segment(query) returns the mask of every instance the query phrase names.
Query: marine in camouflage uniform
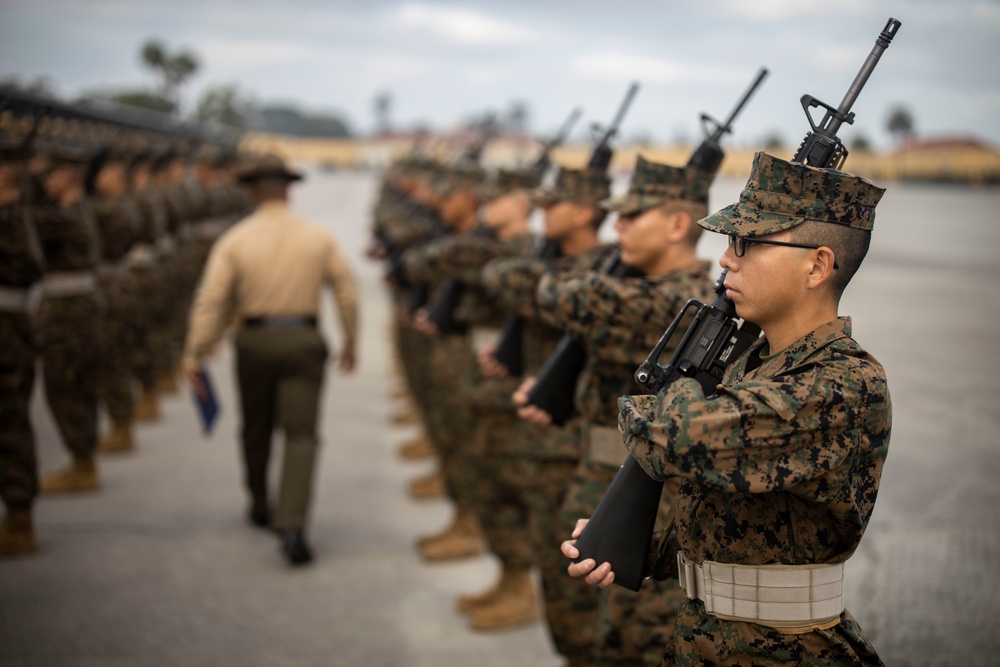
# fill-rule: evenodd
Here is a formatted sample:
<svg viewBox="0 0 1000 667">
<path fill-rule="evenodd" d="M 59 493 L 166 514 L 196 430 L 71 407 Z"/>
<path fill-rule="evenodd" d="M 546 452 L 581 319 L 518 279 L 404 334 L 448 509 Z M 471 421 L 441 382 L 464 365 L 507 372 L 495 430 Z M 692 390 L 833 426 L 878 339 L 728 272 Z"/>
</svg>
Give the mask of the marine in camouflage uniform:
<svg viewBox="0 0 1000 667">
<path fill-rule="evenodd" d="M 132 193 L 138 205 L 141 219 L 128 255 L 128 271 L 136 287 L 138 296 L 134 322 L 136 343 L 131 362 L 133 372 L 141 387 L 141 394 L 136 408 L 135 419 L 141 421 L 156 420 L 159 416 L 157 383 L 163 355 L 160 351 L 169 346 L 169 331 L 160 324 L 167 319 L 169 312 L 169 275 L 167 271 L 168 254 L 161 251 L 164 245 L 161 241 L 166 235 L 167 219 L 166 207 L 161 194 L 152 181 L 153 154 L 146 153 L 135 157 L 129 167 L 129 176 Z"/>
<path fill-rule="evenodd" d="M 369 256 L 387 261 L 386 281 L 390 291 L 394 308 L 393 339 L 397 347 L 397 356 L 410 397 L 421 415 L 427 414 L 427 364 L 430 342 L 428 337 L 413 328 L 410 309 L 411 293 L 415 288 L 403 273 L 402 257 L 407 249 L 425 244 L 441 229 L 441 223 L 434 206 L 438 197 L 431 186 L 437 175 L 437 165 L 432 161 L 410 158 L 401 161 L 389 169 L 373 215 L 373 245 Z M 426 433 L 400 448 L 404 457 L 425 457 L 433 454 L 433 447 Z M 419 480 L 410 489 L 424 487 L 429 494 L 440 496 L 443 492 L 441 476 L 435 472 L 429 483 Z"/>
<path fill-rule="evenodd" d="M 477 368 L 465 380 L 462 391 L 471 409 L 474 426 L 465 463 L 475 481 L 472 505 L 490 550 L 500 561 L 502 574 L 496 584 L 480 595 L 461 596 L 458 601 L 458 609 L 470 613 L 470 625 L 477 630 L 494 630 L 538 621 L 538 604 L 531 572 L 534 561 L 534 548 L 528 528 L 528 510 L 520 491 L 529 463 L 520 454 L 516 439 L 519 420 L 510 398 L 519 383 L 519 378 L 488 376 Z M 482 285 L 482 270 L 487 262 L 499 258 L 527 255 L 537 243 L 528 232 L 528 217 L 532 209 L 529 191 L 539 184 L 541 173 L 537 170 L 501 170 L 493 181 L 480 188 L 481 222 L 486 233 L 468 234 L 449 238 L 435 244 L 430 250 L 428 259 L 437 274 L 460 282 L 463 294 L 454 314 L 457 320 L 469 323 L 471 341 L 478 358 L 489 352 L 499 338 L 504 315 Z"/>
<path fill-rule="evenodd" d="M 439 455 L 446 492 L 456 505 L 456 512 L 452 523 L 439 533 L 421 538 L 418 543 L 421 554 L 430 561 L 474 556 L 483 550 L 481 531 L 473 509 L 475 501 L 475 471 L 470 458 L 470 436 L 474 429 L 469 402 L 463 392 L 464 384 L 475 370 L 475 360 L 468 331 L 468 322 L 459 322 L 454 330 L 437 332 L 426 327 L 426 310 L 416 314 L 416 325 L 431 337 L 427 372 L 430 394 L 424 406 L 427 430 Z M 443 224 L 456 235 L 471 235 L 476 226 L 478 205 L 476 190 L 485 178 L 485 173 L 477 166 L 462 165 L 445 168 L 436 186 L 440 201 L 439 210 Z M 425 246 L 408 250 L 403 257 L 406 275 L 415 281 L 437 287 L 443 284 L 442 277 L 436 270 L 435 258 L 439 244 L 449 242 L 448 236 Z"/>
<path fill-rule="evenodd" d="M 877 665 L 882 663 L 851 615 L 842 608 L 842 565 L 857 548 L 873 510 L 891 430 L 891 406 L 884 368 L 851 337 L 851 320 L 836 313 L 840 294 L 864 258 L 874 221 L 874 208 L 885 191 L 862 178 L 841 172 L 794 164 L 759 152 L 740 201 L 701 221 L 703 228 L 730 235 L 735 240 L 720 262 L 730 270 L 725 282 L 739 314 L 761 325 L 765 335 L 730 366 L 714 398 L 707 398 L 696 380 L 680 379 L 658 396 L 626 396 L 619 400 L 624 443 L 645 471 L 656 480 L 679 476 L 675 530 L 660 542 L 656 576 L 676 578 L 682 573 L 689 599 L 682 602 L 668 660 L 679 665 L 720 664 Z M 777 326 L 795 316 L 809 318 L 790 330 Z M 781 582 L 781 598 L 756 582 Z M 754 244 L 754 240 L 799 244 L 793 248 Z M 768 270 L 773 280 L 753 279 Z M 599 569 L 588 575 L 597 580 L 605 573 Z"/>
<path fill-rule="evenodd" d="M 571 527 L 560 512 L 580 457 L 579 420 L 573 419 L 563 426 L 542 427 L 522 421 L 516 439 L 528 464 L 523 485 L 524 500 L 530 511 L 530 525 L 536 548 L 536 562 L 540 570 L 547 626 L 557 652 L 566 657 L 571 665 L 591 664 L 594 649 L 597 602 L 597 592 L 565 575 L 565 562 L 558 552 L 556 537 Z M 534 377 L 564 335 L 546 310 L 540 307 L 535 298 L 539 281 L 547 274 L 598 269 L 614 249 L 597 244 L 596 231 L 605 214 L 597 206 L 609 193 L 609 182 L 605 174 L 584 170 L 561 169 L 553 185 L 534 191 L 535 203 L 546 210 L 546 237 L 559 242 L 563 256 L 551 261 L 527 258 L 491 262 L 484 270 L 484 281 L 503 306 L 527 319 L 523 337 L 525 377 Z M 580 245 L 567 235 L 568 220 L 567 205 L 593 211 L 587 219 L 592 234 L 587 244 Z"/>
<path fill-rule="evenodd" d="M 31 289 L 41 278 L 44 266 L 41 250 L 22 188 L 25 157 L 17 144 L 4 142 L 0 147 L 0 383 L 4 389 L 0 397 L 0 496 L 6 508 L 6 514 L 0 526 L 0 556 L 12 556 L 34 552 L 36 548 L 31 511 L 38 489 L 38 468 L 34 435 L 30 420 L 30 404 L 35 375 L 35 361 L 38 349 L 30 315 Z"/>
<path fill-rule="evenodd" d="M 90 156 L 82 151 L 61 147 L 53 147 L 47 150 L 52 163 L 44 178 L 45 193 L 55 202 L 54 206 L 39 207 L 35 212 L 36 227 L 46 262 L 43 296 L 38 317 L 38 326 L 46 398 L 64 444 L 72 456 L 72 465 L 67 469 L 52 473 L 42 479 L 41 490 L 50 493 L 86 491 L 99 488 L 99 479 L 94 458 L 97 442 L 98 382 L 100 339 L 104 306 L 98 290 L 95 272 L 101 259 L 96 221 L 92 208 L 84 197 L 83 173 Z"/>
<path fill-rule="evenodd" d="M 103 149 L 88 166 L 87 187 L 96 218 L 101 251 L 101 263 L 97 272 L 99 289 L 106 308 L 101 335 L 99 381 L 99 395 L 111 420 L 111 430 L 101 438 L 98 447 L 101 452 L 124 452 L 135 447 L 133 424 L 135 409 L 132 360 L 140 340 L 137 330 L 137 311 L 140 306 L 137 287 L 128 270 L 128 255 L 141 225 L 141 216 L 137 202 L 128 195 L 125 156 Z"/>
<path fill-rule="evenodd" d="M 562 511 L 567 524 L 591 515 L 627 455 L 617 429 L 617 397 L 637 389 L 632 375 L 663 332 L 661 324 L 671 322 L 691 297 L 706 302 L 713 296 L 708 261 L 697 260 L 695 248 L 701 228 L 694 222 L 705 216 L 709 190 L 714 174 L 698 170 L 648 162 L 640 156 L 627 194 L 601 203 L 607 210 L 619 212 L 617 225 L 622 263 L 639 271 L 640 276 L 616 277 L 594 272 L 542 277 L 536 294 L 540 308 L 550 311 L 566 332 L 577 338 L 587 350 L 587 361 L 576 387 L 576 405 L 584 423 L 581 432 L 583 453 Z M 660 665 L 683 593 L 674 582 L 648 582 L 639 593 L 616 586 L 600 591 L 595 661 L 599 665 Z M 662 496 L 659 521 L 667 520 L 676 484 L 669 484 Z"/>
</svg>

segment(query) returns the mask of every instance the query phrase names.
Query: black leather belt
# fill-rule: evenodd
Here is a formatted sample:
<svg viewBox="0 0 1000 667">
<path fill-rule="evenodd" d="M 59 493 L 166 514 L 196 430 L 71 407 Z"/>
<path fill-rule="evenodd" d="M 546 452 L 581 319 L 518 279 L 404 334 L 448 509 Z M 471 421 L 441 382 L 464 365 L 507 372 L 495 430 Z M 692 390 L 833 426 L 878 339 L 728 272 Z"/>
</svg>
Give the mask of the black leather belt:
<svg viewBox="0 0 1000 667">
<path fill-rule="evenodd" d="M 288 315 L 284 316 L 265 316 L 247 317 L 242 320 L 245 327 L 250 328 L 291 329 L 298 328 L 315 328 L 317 325 L 317 316 L 303 316 Z"/>
</svg>

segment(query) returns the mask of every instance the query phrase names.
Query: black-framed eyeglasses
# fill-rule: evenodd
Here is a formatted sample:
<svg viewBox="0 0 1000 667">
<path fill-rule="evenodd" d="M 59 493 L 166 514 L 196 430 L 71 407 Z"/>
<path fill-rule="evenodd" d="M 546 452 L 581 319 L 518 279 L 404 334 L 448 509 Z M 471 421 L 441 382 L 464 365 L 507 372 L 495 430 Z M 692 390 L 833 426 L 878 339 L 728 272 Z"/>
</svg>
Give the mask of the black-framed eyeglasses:
<svg viewBox="0 0 1000 667">
<path fill-rule="evenodd" d="M 733 247 L 734 255 L 739 258 L 744 256 L 748 245 L 757 244 L 800 248 L 809 249 L 818 249 L 824 246 L 816 245 L 794 243 L 740 236 L 736 234 L 729 234 L 729 245 Z M 835 269 L 840 269 L 835 260 L 833 267 Z"/>
</svg>

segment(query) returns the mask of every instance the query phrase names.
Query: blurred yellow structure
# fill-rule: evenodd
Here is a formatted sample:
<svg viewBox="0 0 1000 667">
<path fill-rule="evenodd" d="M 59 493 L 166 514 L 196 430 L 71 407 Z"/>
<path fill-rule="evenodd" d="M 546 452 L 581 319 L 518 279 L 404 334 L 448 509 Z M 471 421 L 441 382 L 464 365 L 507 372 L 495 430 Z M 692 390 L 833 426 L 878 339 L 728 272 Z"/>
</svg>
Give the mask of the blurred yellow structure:
<svg viewBox="0 0 1000 667">
<path fill-rule="evenodd" d="M 891 153 L 855 150 L 850 153 L 849 170 L 877 181 L 913 180 L 917 181 L 986 184 L 1000 184 L 1000 151 L 973 140 L 941 140 L 924 142 L 913 142 Z M 414 144 L 413 137 L 348 139 L 319 139 L 266 134 L 247 134 L 242 143 L 243 150 L 258 152 L 274 152 L 291 161 L 316 164 L 327 168 L 379 168 L 410 152 Z M 624 174 L 631 170 L 639 153 L 650 160 L 682 165 L 691 154 L 692 146 L 639 146 L 629 145 L 616 149 L 611 169 Z M 489 143 L 483 157 L 484 164 L 497 167 L 530 164 L 537 155 L 539 148 L 536 142 L 513 139 L 497 139 Z M 721 175 L 742 177 L 749 173 L 753 156 L 757 149 L 728 148 Z M 590 147 L 586 145 L 565 145 L 553 150 L 553 162 L 569 167 L 583 167 L 589 155 Z M 458 154 L 454 142 L 439 140 L 429 144 L 425 150 L 443 159 Z M 790 157 L 794 148 L 773 151 L 780 157 Z"/>
</svg>

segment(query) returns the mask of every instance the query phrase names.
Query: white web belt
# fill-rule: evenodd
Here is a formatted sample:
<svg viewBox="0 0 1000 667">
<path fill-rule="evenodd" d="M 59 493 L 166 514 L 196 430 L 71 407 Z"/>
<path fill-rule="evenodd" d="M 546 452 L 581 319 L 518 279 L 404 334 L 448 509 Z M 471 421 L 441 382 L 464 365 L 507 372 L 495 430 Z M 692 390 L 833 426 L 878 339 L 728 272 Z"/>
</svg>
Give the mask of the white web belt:
<svg viewBox="0 0 1000 667">
<path fill-rule="evenodd" d="M 0 311 L 4 312 L 27 313 L 33 310 L 33 304 L 37 290 L 32 288 L 16 288 L 4 286 L 0 286 Z"/>
<path fill-rule="evenodd" d="M 701 599 L 707 612 L 724 619 L 754 623 L 777 628 L 791 627 L 806 629 L 823 626 L 838 619 L 844 609 L 843 596 L 844 564 L 791 566 L 787 565 L 744 566 L 723 564 L 709 561 L 694 565 L 683 553 L 678 553 L 678 576 L 681 587 L 690 599 Z"/>
<path fill-rule="evenodd" d="M 55 272 L 44 275 L 43 282 L 44 295 L 50 297 L 61 297 L 81 295 L 96 291 L 97 287 L 96 277 L 94 271 L 81 271 L 77 272 Z"/>
</svg>

